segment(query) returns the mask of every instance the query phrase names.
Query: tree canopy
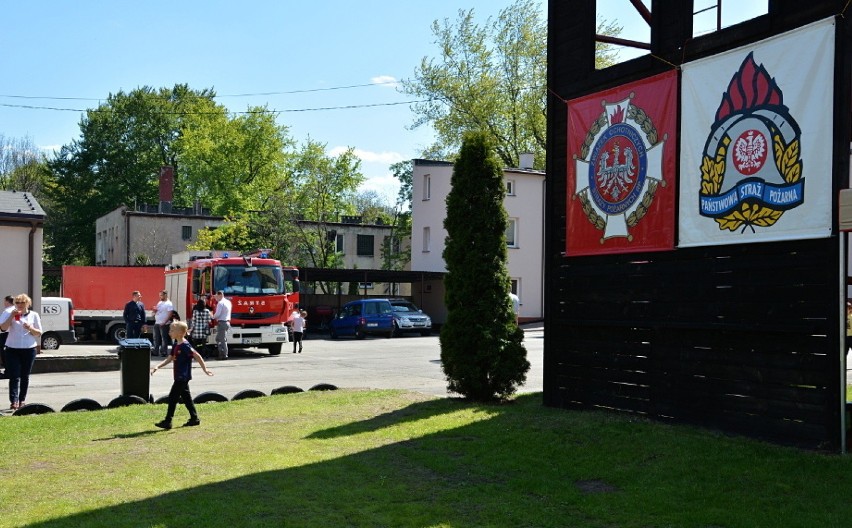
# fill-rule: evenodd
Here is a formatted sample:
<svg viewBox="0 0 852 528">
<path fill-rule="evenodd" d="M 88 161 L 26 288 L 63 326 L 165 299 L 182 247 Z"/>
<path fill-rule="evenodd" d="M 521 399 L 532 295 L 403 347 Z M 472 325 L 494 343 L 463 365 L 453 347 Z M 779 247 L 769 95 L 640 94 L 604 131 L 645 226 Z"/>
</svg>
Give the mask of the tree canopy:
<svg viewBox="0 0 852 528">
<path fill-rule="evenodd" d="M 179 83 L 170 89 L 143 87 L 127 93 L 120 91 L 109 96 L 106 102 L 87 112 L 80 122 L 80 137 L 62 148 L 49 165 L 56 181 L 50 192 L 55 207 L 48 227 L 55 235 L 55 250 L 68 262 L 90 263 L 94 261 L 94 244 L 93 227 L 96 219 L 123 204 L 158 204 L 159 169 L 166 164 L 174 168 L 174 206 L 190 207 L 197 201 L 219 216 L 260 206 L 268 194 L 267 188 L 276 186 L 285 158 L 284 148 L 291 143 L 286 128 L 276 125 L 273 113 L 261 108 L 251 108 L 243 115 L 233 115 L 214 101 L 215 94 L 211 89 L 195 90 Z"/>
<path fill-rule="evenodd" d="M 431 124 L 437 136 L 436 142 L 427 149 L 429 158 L 453 160 L 466 131 L 481 130 L 493 141 L 495 151 L 504 167 L 518 167 L 520 154 L 527 152 L 535 154 L 535 168 L 544 168 L 546 137 L 546 48 L 547 24 L 535 0 L 516 0 L 513 4 L 501 10 L 496 18 L 490 17 L 482 24 L 475 23 L 474 10 L 459 10 L 458 20 L 437 20 L 432 23 L 432 32 L 440 52 L 437 58 L 424 57 L 411 79 L 401 81 L 401 91 L 424 100 L 411 106 L 416 116 L 412 128 Z M 598 45 L 597 61 L 600 66 L 613 63 L 616 56 L 610 46 Z M 598 28 L 600 34 L 617 35 L 622 28 L 601 21 Z"/>
</svg>

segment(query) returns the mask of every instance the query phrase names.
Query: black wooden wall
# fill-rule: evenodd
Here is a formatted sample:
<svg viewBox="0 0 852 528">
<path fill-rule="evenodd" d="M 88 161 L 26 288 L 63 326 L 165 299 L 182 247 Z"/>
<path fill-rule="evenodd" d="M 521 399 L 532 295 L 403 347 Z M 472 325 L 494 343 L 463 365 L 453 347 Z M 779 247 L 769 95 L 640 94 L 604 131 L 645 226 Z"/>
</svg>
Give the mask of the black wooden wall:
<svg viewBox="0 0 852 528">
<path fill-rule="evenodd" d="M 549 0 L 548 73 L 548 140 L 546 222 L 546 324 L 544 404 L 567 408 L 604 408 L 640 413 L 657 419 L 693 423 L 787 444 L 833 450 L 841 450 L 842 366 L 845 290 L 845 258 L 835 216 L 834 236 L 824 239 L 680 249 L 664 252 L 565 258 L 566 162 L 566 107 L 563 101 L 666 71 L 676 64 L 728 50 L 842 12 L 847 0 L 770 0 L 768 15 L 692 40 L 692 2 L 687 0 L 653 0 L 652 57 L 646 56 L 600 71 L 594 71 L 595 0 Z M 852 126 L 850 79 L 850 42 L 852 11 L 838 19 L 837 78 L 835 94 L 834 196 L 841 187 L 848 187 L 850 130 Z"/>
</svg>

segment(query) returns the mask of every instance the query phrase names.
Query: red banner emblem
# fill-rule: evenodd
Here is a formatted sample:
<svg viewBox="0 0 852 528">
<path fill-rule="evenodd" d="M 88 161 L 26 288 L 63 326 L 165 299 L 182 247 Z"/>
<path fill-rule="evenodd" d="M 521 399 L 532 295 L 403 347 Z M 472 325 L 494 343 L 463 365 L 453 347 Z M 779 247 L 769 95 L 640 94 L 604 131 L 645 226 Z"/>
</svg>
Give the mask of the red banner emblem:
<svg viewBox="0 0 852 528">
<path fill-rule="evenodd" d="M 677 74 L 671 72 L 569 102 L 569 149 L 566 254 L 573 255 L 669 250 L 674 247 L 674 190 L 677 95 Z"/>
</svg>

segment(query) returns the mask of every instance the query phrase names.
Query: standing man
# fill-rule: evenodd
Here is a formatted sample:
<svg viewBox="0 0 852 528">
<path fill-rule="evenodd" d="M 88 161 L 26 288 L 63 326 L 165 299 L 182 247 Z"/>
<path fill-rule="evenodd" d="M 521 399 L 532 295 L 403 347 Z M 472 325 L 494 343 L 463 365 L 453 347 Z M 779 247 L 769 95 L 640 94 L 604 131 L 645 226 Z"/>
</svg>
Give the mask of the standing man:
<svg viewBox="0 0 852 528">
<path fill-rule="evenodd" d="M 154 316 L 155 323 L 154 328 L 154 352 L 162 357 L 166 357 L 169 353 L 171 343 L 171 339 L 169 335 L 169 329 L 172 313 L 174 309 L 172 302 L 168 299 L 168 291 L 164 290 L 160 292 L 160 300 L 152 311 Z"/>
<path fill-rule="evenodd" d="M 510 291 L 509 295 L 516 321 L 517 326 L 519 322 L 519 316 L 520 300 L 518 296 L 514 293 Z"/>
<path fill-rule="evenodd" d="M 230 323 L 232 308 L 231 302 L 225 298 L 223 290 L 218 290 L 215 296 L 217 303 L 215 311 L 213 315 L 213 320 L 216 321 L 216 340 L 219 360 L 224 360 L 228 358 L 227 332 L 230 328 Z"/>
<path fill-rule="evenodd" d="M 137 290 L 132 292 L 132 299 L 125 305 L 123 316 L 125 321 L 126 335 L 128 339 L 140 338 L 142 329 L 145 322 L 145 310 L 144 305 L 141 300 L 141 293 Z"/>
<path fill-rule="evenodd" d="M 6 367 L 6 360 L 5 345 L 8 335 L 8 330 L 0 332 L 0 366 Z M 4 308 L 3 313 L 5 318 L 5 314 L 11 314 L 12 310 L 14 310 L 14 297 L 8 294 L 4 299 Z M 0 374 L 0 379 L 5 379 L 7 376 L 5 371 Z"/>
</svg>

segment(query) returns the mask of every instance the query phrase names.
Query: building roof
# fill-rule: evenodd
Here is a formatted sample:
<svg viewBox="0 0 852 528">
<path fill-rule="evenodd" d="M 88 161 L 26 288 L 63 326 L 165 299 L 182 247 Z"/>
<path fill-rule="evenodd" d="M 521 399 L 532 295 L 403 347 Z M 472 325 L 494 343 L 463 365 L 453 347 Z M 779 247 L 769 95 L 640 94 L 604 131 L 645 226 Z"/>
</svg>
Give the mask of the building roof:
<svg viewBox="0 0 852 528">
<path fill-rule="evenodd" d="M 28 192 L 10 191 L 0 191 L 0 217 L 7 220 L 17 218 L 28 221 L 33 219 L 44 220 L 46 213 L 32 194 Z"/>
</svg>

